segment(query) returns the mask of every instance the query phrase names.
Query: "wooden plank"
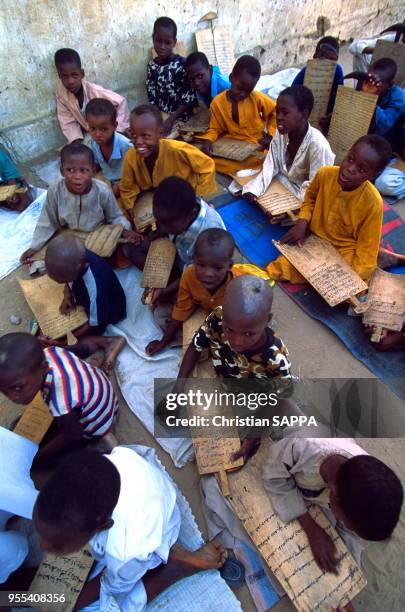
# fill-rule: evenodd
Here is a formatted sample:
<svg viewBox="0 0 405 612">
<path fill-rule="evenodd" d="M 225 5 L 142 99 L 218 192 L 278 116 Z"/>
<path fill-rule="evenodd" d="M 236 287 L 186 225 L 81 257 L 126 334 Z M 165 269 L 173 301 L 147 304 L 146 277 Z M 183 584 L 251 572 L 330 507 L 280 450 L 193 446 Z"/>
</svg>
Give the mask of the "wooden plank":
<svg viewBox="0 0 405 612">
<path fill-rule="evenodd" d="M 204 132 L 208 129 L 209 125 L 210 117 L 210 113 L 209 109 L 202 106 L 200 106 L 193 115 L 188 121 L 183 123 L 180 121 L 178 125 L 180 132 L 186 132 L 199 133 Z"/>
<path fill-rule="evenodd" d="M 316 563 L 304 531 L 296 520 L 285 523 L 276 515 L 272 505 L 270 495 L 265 491 L 261 476 L 261 464 L 267 443 L 262 443 L 262 447 L 256 456 L 239 472 L 228 474 L 230 493 L 229 502 L 268 566 L 283 587 L 294 606 L 301 612 L 325 611 L 345 607 L 366 585 L 366 579 L 345 544 L 319 507 L 309 506 L 309 512 L 312 517 L 331 537 L 338 551 L 338 575 L 328 572 L 323 572 Z"/>
<path fill-rule="evenodd" d="M 72 612 L 89 574 L 94 561 L 94 559 L 86 547 L 79 551 L 68 555 L 63 555 L 57 556 L 50 553 L 46 554 L 34 577 L 30 587 L 30 593 L 45 593 L 49 595 L 64 596 L 64 602 L 59 600 L 59 604 L 43 603 L 36 603 L 34 608 L 41 612 L 55 611 L 56 608 L 59 612 Z"/>
<path fill-rule="evenodd" d="M 211 64 L 218 66 L 223 74 L 229 75 L 232 71 L 235 61 L 234 51 L 230 29 L 228 26 L 217 26 L 213 28 L 206 28 L 198 30 L 195 35 L 196 39 L 197 49 L 205 54 Z"/>
<path fill-rule="evenodd" d="M 310 59 L 307 63 L 303 85 L 307 87 L 312 91 L 314 98 L 314 105 L 309 120 L 314 127 L 319 128 L 319 119 L 326 115 L 331 91 L 333 85 L 336 67 L 336 62 L 330 60 Z"/>
<path fill-rule="evenodd" d="M 264 194 L 258 198 L 258 202 L 261 208 L 268 214 L 275 216 L 299 210 L 303 203 L 295 196 L 281 183 L 277 179 L 273 179 L 270 185 Z"/>
<path fill-rule="evenodd" d="M 366 325 L 371 325 L 381 329 L 386 329 L 394 331 L 400 331 L 404 323 L 405 315 L 405 275 L 393 274 L 377 268 L 374 272 L 371 279 L 368 293 L 367 308 L 363 316 L 363 323 Z M 379 338 L 377 336 L 373 339 L 378 342 Z"/>
<path fill-rule="evenodd" d="M 53 420 L 53 416 L 51 414 L 47 405 L 42 397 L 41 392 L 38 392 L 34 399 L 28 404 L 14 429 L 14 433 L 15 433 L 38 444 L 41 442 L 49 428 Z"/>
<path fill-rule="evenodd" d="M 355 142 L 362 136 L 367 135 L 375 109 L 378 98 L 375 94 L 367 93 L 344 86 L 339 86 L 329 131 L 328 138 L 331 147 L 336 156 L 335 160 L 335 164 L 340 164 L 343 160 Z"/>
<path fill-rule="evenodd" d="M 153 195 L 156 190 L 148 190 L 140 194 L 135 202 L 132 212 L 134 224 L 137 231 L 141 233 L 150 227 L 155 230 L 156 224 L 153 214 Z"/>
<path fill-rule="evenodd" d="M 173 242 L 167 238 L 159 238 L 151 242 L 147 256 L 141 279 L 140 286 L 144 288 L 164 288 L 167 286 L 176 255 L 176 248 Z"/>
<path fill-rule="evenodd" d="M 308 238 L 302 247 L 295 245 L 291 246 L 274 241 L 275 246 L 306 279 L 326 301 L 332 307 L 341 303 L 367 289 L 367 285 L 347 263 L 330 243 L 312 234 Z"/>
<path fill-rule="evenodd" d="M 203 323 L 207 317 L 207 313 L 201 308 L 197 308 L 187 320 L 183 322 L 183 355 L 189 347 L 195 333 Z"/>
<path fill-rule="evenodd" d="M 397 71 L 395 79 L 395 83 L 399 84 L 401 85 L 405 80 L 405 44 L 399 42 L 397 43 L 390 41 L 379 39 L 374 50 L 372 60 L 373 64 L 377 60 L 383 58 L 391 58 L 397 63 Z"/>
<path fill-rule="evenodd" d="M 64 290 L 64 285 L 54 282 L 48 275 L 44 275 L 31 280 L 17 279 L 20 285 L 29 306 L 38 322 L 43 334 L 53 339 L 62 337 L 86 323 L 88 319 L 84 308 L 81 306 L 76 307 L 72 312 L 67 315 L 62 315 L 59 310 L 61 304 L 63 300 Z"/>
<path fill-rule="evenodd" d="M 85 247 L 101 257 L 106 258 L 111 257 L 117 246 L 119 240 L 124 228 L 119 224 L 115 225 L 109 224 L 105 224 L 88 234 L 85 241 Z"/>
<path fill-rule="evenodd" d="M 254 143 L 223 137 L 222 137 L 213 143 L 213 155 L 224 158 L 237 161 L 243 161 L 260 149 L 260 145 L 258 143 Z"/>
</svg>

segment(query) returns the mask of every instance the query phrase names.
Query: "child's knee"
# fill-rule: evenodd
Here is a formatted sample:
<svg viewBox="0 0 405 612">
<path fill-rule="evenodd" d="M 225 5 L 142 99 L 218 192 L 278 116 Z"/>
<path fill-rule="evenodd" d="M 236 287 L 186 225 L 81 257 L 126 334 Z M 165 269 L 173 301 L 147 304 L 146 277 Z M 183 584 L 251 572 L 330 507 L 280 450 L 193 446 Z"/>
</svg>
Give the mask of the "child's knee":
<svg viewBox="0 0 405 612">
<path fill-rule="evenodd" d="M 393 196 L 397 196 L 404 191 L 405 187 L 405 173 L 399 169 L 393 168 L 386 168 L 382 173 L 375 181 L 375 186 L 379 191 L 382 195 Z"/>
</svg>

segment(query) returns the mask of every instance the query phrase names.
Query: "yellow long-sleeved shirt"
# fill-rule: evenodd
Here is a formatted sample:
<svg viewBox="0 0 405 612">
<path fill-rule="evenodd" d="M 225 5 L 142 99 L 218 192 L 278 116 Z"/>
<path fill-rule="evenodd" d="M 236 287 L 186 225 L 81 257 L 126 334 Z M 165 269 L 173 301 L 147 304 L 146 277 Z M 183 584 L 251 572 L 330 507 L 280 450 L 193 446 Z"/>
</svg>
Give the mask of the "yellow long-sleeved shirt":
<svg viewBox="0 0 405 612">
<path fill-rule="evenodd" d="M 132 210 L 138 195 L 143 191 L 153 188 L 157 188 L 161 181 L 170 176 L 179 176 L 191 184 L 198 195 L 204 196 L 216 192 L 217 188 L 215 178 L 215 165 L 212 159 L 190 144 L 174 140 L 161 139 L 159 143 L 159 152 L 151 176 L 143 158 L 139 156 L 135 148 L 128 151 L 124 160 L 120 184 L 120 196 L 121 204 L 125 210 Z"/>
<path fill-rule="evenodd" d="M 368 180 L 352 191 L 343 191 L 338 182 L 339 167 L 333 166 L 325 166 L 319 170 L 307 188 L 299 218 L 309 221 L 309 230 L 314 234 L 326 240 L 332 244 L 352 268 L 367 282 L 376 266 L 381 235 L 383 215 L 383 201 L 378 191 Z M 292 282 L 303 282 L 303 278 L 285 257 L 281 256 L 267 266 L 267 271 L 271 277 Z"/>
<path fill-rule="evenodd" d="M 265 126 L 270 135 L 274 135 L 276 128 L 275 110 L 276 104 L 270 97 L 258 91 L 252 91 L 248 97 L 238 103 L 239 123 L 235 122 L 232 117 L 232 105 L 227 96 L 227 90 L 217 95 L 210 104 L 210 122 L 208 130 L 197 137 L 214 142 L 221 137 L 228 137 L 233 139 L 257 143 L 262 136 Z M 252 155 L 241 163 L 221 158 L 214 157 L 217 171 L 227 174 L 233 174 L 238 170 L 244 168 L 260 167 L 263 160 Z"/>
</svg>

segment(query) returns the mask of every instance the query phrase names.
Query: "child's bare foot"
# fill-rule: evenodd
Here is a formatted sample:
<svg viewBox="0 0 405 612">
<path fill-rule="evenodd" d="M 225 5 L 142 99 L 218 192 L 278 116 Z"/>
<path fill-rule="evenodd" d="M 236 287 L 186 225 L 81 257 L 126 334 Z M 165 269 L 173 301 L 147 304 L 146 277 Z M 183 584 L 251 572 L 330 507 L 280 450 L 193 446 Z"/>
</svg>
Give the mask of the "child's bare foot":
<svg viewBox="0 0 405 612">
<path fill-rule="evenodd" d="M 381 269 L 385 269 L 389 267 L 396 266 L 405 265 L 405 255 L 396 253 L 388 250 L 387 248 L 380 247 L 378 255 L 378 262 L 377 260 L 378 265 Z"/>
<path fill-rule="evenodd" d="M 126 338 L 119 336 L 115 336 L 106 338 L 107 342 L 105 348 L 105 360 L 103 364 L 102 368 L 106 375 L 110 375 L 112 371 L 117 357 L 119 353 L 126 344 Z"/>
<path fill-rule="evenodd" d="M 101 368 L 103 365 L 105 361 L 105 351 L 103 350 L 97 350 L 97 351 L 90 355 L 86 360 L 90 365 L 97 368 Z"/>
<path fill-rule="evenodd" d="M 206 544 L 199 549 L 193 552 L 176 545 L 171 550 L 170 555 L 172 559 L 198 569 L 198 570 L 219 569 L 225 562 L 227 554 L 225 549 L 219 544 L 213 541 Z"/>
</svg>

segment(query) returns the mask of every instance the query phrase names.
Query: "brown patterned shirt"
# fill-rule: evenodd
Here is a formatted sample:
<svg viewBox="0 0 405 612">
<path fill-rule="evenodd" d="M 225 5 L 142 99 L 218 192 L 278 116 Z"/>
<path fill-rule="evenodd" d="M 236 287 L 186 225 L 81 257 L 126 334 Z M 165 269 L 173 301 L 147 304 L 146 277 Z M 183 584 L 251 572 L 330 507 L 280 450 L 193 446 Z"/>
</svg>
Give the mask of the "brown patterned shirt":
<svg viewBox="0 0 405 612">
<path fill-rule="evenodd" d="M 267 346 L 261 351 L 257 353 L 248 352 L 240 353 L 233 351 L 223 331 L 222 316 L 222 307 L 220 306 L 212 311 L 193 338 L 193 347 L 200 352 L 207 350 L 217 375 L 221 378 L 256 378 L 260 379 L 277 378 L 293 378 L 290 371 L 291 365 L 288 358 L 288 351 L 282 340 L 276 337 L 270 327 L 266 329 L 268 341 Z"/>
</svg>

